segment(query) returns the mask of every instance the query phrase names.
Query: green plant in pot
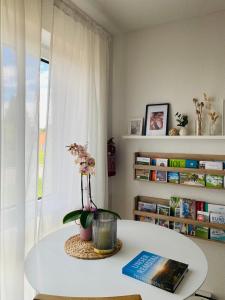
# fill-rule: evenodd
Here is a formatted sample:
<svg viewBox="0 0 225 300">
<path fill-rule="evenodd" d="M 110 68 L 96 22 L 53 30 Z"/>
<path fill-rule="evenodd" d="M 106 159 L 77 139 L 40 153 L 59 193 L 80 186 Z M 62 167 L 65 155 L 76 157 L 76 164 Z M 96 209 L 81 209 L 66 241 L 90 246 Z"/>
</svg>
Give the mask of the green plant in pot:
<svg viewBox="0 0 225 300">
<path fill-rule="evenodd" d="M 188 116 L 186 114 L 182 114 L 178 112 L 175 115 L 177 123 L 177 126 L 181 127 L 179 131 L 179 135 L 187 135 L 187 127 L 186 127 L 188 123 Z"/>
<path fill-rule="evenodd" d="M 95 160 L 87 151 L 87 146 L 79 145 L 75 143 L 68 146 L 68 150 L 75 158 L 75 162 L 79 167 L 79 171 L 81 175 L 81 208 L 70 212 L 64 216 L 63 221 L 64 224 L 69 222 L 76 221 L 74 222 L 80 221 L 80 238 L 83 240 L 90 240 L 92 236 L 92 226 L 93 220 L 98 218 L 99 214 L 108 213 L 112 215 L 116 218 L 120 218 L 120 216 L 115 212 L 108 210 L 98 208 L 92 199 L 91 186 L 91 175 L 95 175 Z M 84 193 L 86 190 L 86 199 L 84 199 Z"/>
</svg>

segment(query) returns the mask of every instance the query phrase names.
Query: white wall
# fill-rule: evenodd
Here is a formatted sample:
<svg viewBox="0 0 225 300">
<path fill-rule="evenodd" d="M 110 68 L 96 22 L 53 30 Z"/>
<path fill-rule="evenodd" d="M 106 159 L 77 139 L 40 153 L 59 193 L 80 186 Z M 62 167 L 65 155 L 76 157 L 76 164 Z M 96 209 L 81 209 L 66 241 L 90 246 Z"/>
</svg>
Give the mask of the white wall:
<svg viewBox="0 0 225 300">
<path fill-rule="evenodd" d="M 190 120 L 190 129 L 193 133 L 194 108 L 192 101 L 192 97 L 202 97 L 202 93 L 205 92 L 216 99 L 218 108 L 225 95 L 225 11 L 208 16 L 175 23 L 166 24 L 116 37 L 114 41 L 113 99 L 112 114 L 112 132 L 117 142 L 118 149 L 117 162 L 117 176 L 110 179 L 111 189 L 111 204 L 112 208 L 119 211 L 124 218 L 132 218 L 133 200 L 136 195 L 147 195 L 168 198 L 172 195 L 183 196 L 215 203 L 225 203 L 224 191 L 207 190 L 180 186 L 176 186 L 176 191 L 172 185 L 157 185 L 153 183 L 139 182 L 133 180 L 133 155 L 135 151 L 142 151 L 225 154 L 225 141 L 154 141 L 122 140 L 121 136 L 127 133 L 128 119 L 134 117 L 144 117 L 146 104 L 157 102 L 171 102 L 170 127 L 175 126 L 173 114 L 177 111 L 188 113 Z M 195 241 L 206 254 L 209 265 L 209 273 L 203 288 L 214 292 L 218 299 L 225 299 L 225 245 L 213 242 L 196 240 Z"/>
</svg>

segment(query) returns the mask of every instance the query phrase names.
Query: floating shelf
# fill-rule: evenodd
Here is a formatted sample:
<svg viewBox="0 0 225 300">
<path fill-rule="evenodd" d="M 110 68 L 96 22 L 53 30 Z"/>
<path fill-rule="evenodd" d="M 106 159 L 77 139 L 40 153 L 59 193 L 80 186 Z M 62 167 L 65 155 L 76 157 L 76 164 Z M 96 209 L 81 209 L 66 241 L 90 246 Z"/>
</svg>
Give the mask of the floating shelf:
<svg viewBox="0 0 225 300">
<path fill-rule="evenodd" d="M 122 139 L 142 140 L 224 140 L 225 142 L 225 136 L 221 135 L 217 136 L 192 136 L 194 135 L 186 136 L 146 136 L 130 135 L 129 135 L 122 136 Z"/>
</svg>

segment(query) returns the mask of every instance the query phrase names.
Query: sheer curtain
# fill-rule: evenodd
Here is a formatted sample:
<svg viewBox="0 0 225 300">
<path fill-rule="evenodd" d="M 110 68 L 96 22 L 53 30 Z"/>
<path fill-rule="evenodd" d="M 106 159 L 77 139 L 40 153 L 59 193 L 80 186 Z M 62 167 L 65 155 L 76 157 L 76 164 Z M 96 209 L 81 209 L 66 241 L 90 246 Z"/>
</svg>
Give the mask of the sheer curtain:
<svg viewBox="0 0 225 300">
<path fill-rule="evenodd" d="M 66 146 L 74 142 L 84 145 L 88 142 L 88 150 L 96 159 L 96 176 L 92 176 L 92 185 L 94 200 L 99 207 L 107 207 L 107 171 L 106 166 L 107 144 L 107 116 L 109 69 L 109 59 L 110 39 L 109 35 L 81 15 L 77 10 L 67 6 L 64 1 L 55 1 L 53 23 L 50 86 L 50 93 L 48 117 L 46 155 L 44 177 L 40 233 L 40 237 L 61 226 L 63 216 L 69 211 L 81 206 L 80 197 L 80 178 L 72 157 L 67 151 Z"/>
<path fill-rule="evenodd" d="M 37 158 L 38 136 L 38 118 L 39 84 L 40 46 L 41 22 L 41 0 L 0 0 L 1 16 L 1 66 L 1 134 L 0 138 L 1 150 L 1 188 L 0 211 L 0 300 L 6 300 L 25 299 L 24 258 L 28 250 L 34 244 L 36 229 L 36 212 Z"/>
</svg>

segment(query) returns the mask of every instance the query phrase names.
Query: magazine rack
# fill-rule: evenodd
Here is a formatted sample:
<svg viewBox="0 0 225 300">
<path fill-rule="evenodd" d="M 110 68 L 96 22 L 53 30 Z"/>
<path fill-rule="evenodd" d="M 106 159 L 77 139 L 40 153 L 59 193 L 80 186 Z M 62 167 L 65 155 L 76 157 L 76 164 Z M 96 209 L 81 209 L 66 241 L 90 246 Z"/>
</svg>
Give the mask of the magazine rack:
<svg viewBox="0 0 225 300">
<path fill-rule="evenodd" d="M 153 183 L 166 184 L 176 184 L 183 185 L 187 187 L 194 187 L 210 189 L 224 190 L 225 188 L 218 188 L 202 186 L 176 183 L 146 180 L 136 179 L 136 170 L 147 170 L 151 171 L 153 170 L 171 172 L 186 173 L 201 174 L 216 175 L 225 176 L 225 169 L 221 170 L 202 169 L 194 168 L 171 167 L 167 167 L 148 165 L 144 165 L 136 164 L 136 157 L 148 157 L 152 159 L 160 158 L 165 159 L 185 159 L 203 161 L 225 161 L 225 155 L 218 155 L 196 154 L 173 153 L 171 153 L 149 152 L 136 152 L 134 159 L 134 180 L 149 181 Z"/>
<path fill-rule="evenodd" d="M 167 221 L 177 222 L 185 224 L 190 224 L 205 227 L 218 229 L 223 230 L 225 230 L 225 224 L 218 224 L 207 222 L 200 222 L 196 220 L 186 218 L 170 216 L 155 213 L 144 211 L 139 211 L 138 208 L 138 202 L 140 201 L 165 205 L 169 205 L 169 200 L 160 198 L 152 197 L 141 196 L 137 196 L 134 200 L 134 210 L 133 212 L 134 216 L 134 220 L 136 220 L 141 216 L 146 217 L 150 217 L 156 219 L 169 220 Z M 216 242 L 223 243 L 225 242 L 209 239 L 205 239 L 203 240 L 205 240 Z M 190 235 L 191 237 L 201 239 L 203 238 Z"/>
</svg>

